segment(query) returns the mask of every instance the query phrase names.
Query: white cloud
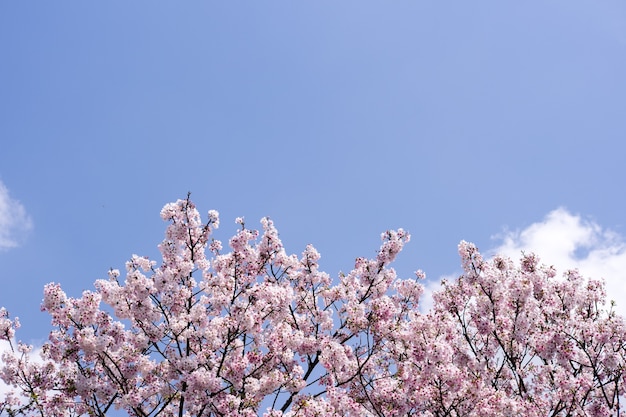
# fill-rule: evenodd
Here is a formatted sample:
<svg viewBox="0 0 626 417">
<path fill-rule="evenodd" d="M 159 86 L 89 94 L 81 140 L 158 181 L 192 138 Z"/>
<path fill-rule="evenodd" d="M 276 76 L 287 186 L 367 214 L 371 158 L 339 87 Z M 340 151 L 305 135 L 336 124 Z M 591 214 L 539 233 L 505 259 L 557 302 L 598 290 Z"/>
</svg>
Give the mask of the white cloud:
<svg viewBox="0 0 626 417">
<path fill-rule="evenodd" d="M 27 234 L 33 227 L 33 221 L 20 202 L 11 198 L 8 190 L 0 180 L 0 250 L 5 250 L 19 246 L 24 240 Z"/>
<path fill-rule="evenodd" d="M 496 241 L 500 241 L 499 245 L 487 251 L 481 251 L 487 260 L 497 253 L 506 256 L 518 262 L 523 252 L 529 253 L 534 252 L 540 259 L 541 263 L 554 266 L 560 275 L 569 269 L 578 269 L 586 278 L 604 279 L 606 283 L 607 300 L 614 300 L 616 304 L 616 312 L 626 318 L 626 244 L 623 237 L 612 230 L 603 228 L 595 222 L 573 214 L 564 208 L 559 208 L 547 214 L 544 219 L 521 230 L 503 232 L 492 237 Z M 436 281 L 426 280 L 424 293 L 420 300 L 420 309 L 423 313 L 433 307 L 432 294 L 441 288 L 440 279 L 453 281 L 459 273 L 442 276 Z"/>
<path fill-rule="evenodd" d="M 626 245 L 622 236 L 611 230 L 603 228 L 595 222 L 573 214 L 561 207 L 547 214 L 542 221 L 535 223 L 520 231 L 508 231 L 494 237 L 503 243 L 488 252 L 490 254 L 500 253 L 518 261 L 522 252 L 533 252 L 539 256 L 542 263 L 554 266 L 560 274 L 569 269 L 578 269 L 586 278 L 602 278 L 606 281 L 607 299 L 617 301 L 616 311 L 626 318 Z"/>
</svg>

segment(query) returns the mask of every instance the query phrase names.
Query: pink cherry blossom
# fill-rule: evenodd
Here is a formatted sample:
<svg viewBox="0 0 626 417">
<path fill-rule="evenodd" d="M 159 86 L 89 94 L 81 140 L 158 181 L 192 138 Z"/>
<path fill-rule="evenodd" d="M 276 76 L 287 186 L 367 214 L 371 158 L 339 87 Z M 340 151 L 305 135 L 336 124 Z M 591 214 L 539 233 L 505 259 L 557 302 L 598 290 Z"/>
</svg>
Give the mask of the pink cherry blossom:
<svg viewBox="0 0 626 417">
<path fill-rule="evenodd" d="M 159 262 L 134 254 L 126 264 L 125 276 L 115 269 L 76 299 L 66 294 L 57 282 L 46 285 L 41 309 L 51 315 L 52 329 L 38 359 L 33 357 L 32 347 L 13 340 L 19 321 L 0 308 L 0 339 L 9 341 L 9 351 L 3 354 L 0 377 L 13 390 L 0 399 L 0 412 L 10 416 L 102 416 L 119 409 L 131 416 L 268 416 L 608 416 L 621 414 L 626 378 L 626 325 L 605 303 L 604 283 L 568 270 L 560 277 L 554 268 L 543 266 L 535 254 L 524 254 L 518 263 L 499 255 L 487 261 L 473 244 L 464 241 L 458 246 L 464 273 L 454 281 L 444 281 L 429 312 L 418 310 L 425 274 L 418 270 L 412 279 L 399 279 L 391 265 L 411 236 L 403 229 L 384 231 L 379 251 L 373 259 L 357 258 L 353 269 L 334 278 L 319 269 L 320 254 L 309 244 L 300 255 L 287 253 L 270 218 L 261 219 L 261 230 L 248 229 L 242 217 L 237 218 L 238 230 L 228 241 L 228 251 L 213 234 L 219 225 L 219 213 L 211 210 L 205 222 L 189 198 L 165 205 L 160 216 L 169 224 L 159 248 L 163 259 Z"/>
</svg>

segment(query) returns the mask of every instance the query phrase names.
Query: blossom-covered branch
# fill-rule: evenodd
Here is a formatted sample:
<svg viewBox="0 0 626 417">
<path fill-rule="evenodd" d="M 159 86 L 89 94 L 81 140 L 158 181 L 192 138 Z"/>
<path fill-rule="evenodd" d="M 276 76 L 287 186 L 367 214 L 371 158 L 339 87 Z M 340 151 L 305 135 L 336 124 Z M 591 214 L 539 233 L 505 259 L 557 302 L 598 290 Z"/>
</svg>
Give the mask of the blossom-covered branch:
<svg viewBox="0 0 626 417">
<path fill-rule="evenodd" d="M 4 354 L 0 377 L 15 390 L 0 402 L 0 411 L 10 415 L 74 416 L 104 416 L 112 410 L 123 410 L 133 416 L 441 416 L 525 415 L 530 416 L 619 415 L 624 388 L 625 332 L 622 318 L 604 309 L 603 283 L 582 278 L 575 270 L 558 280 L 554 269 L 540 265 L 535 255 L 525 255 L 519 266 L 501 256 L 485 262 L 473 245 L 461 242 L 460 251 L 465 273 L 453 282 L 444 282 L 431 311 L 422 313 L 418 308 L 423 272 L 411 279 L 399 280 L 390 265 L 410 238 L 403 229 L 383 233 L 381 246 L 375 259 L 357 258 L 353 270 L 334 279 L 319 269 L 320 254 L 309 244 L 299 256 L 286 253 L 272 220 L 263 218 L 261 231 L 248 229 L 241 217 L 236 220 L 240 230 L 228 241 L 228 251 L 212 234 L 219 225 L 218 213 L 211 210 L 205 222 L 189 198 L 165 205 L 160 216 L 169 223 L 160 249 L 163 259 L 160 263 L 135 255 L 126 264 L 125 278 L 116 269 L 79 298 L 68 297 L 58 283 L 46 284 L 42 309 L 51 315 L 53 329 L 38 361 L 31 359 L 27 345 L 11 343 L 11 351 Z M 0 339 L 12 341 L 19 322 L 0 309 Z"/>
</svg>

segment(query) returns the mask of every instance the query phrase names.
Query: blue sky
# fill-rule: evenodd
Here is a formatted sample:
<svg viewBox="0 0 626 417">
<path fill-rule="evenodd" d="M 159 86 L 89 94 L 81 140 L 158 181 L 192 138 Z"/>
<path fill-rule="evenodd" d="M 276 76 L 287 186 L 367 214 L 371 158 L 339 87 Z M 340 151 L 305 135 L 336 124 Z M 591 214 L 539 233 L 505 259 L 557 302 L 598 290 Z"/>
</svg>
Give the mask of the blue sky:
<svg viewBox="0 0 626 417">
<path fill-rule="evenodd" d="M 332 275 L 350 269 L 356 256 L 374 256 L 384 229 L 404 227 L 413 237 L 395 266 L 404 278 L 420 267 L 433 282 L 460 270 L 456 246 L 461 239 L 475 242 L 484 251 L 500 250 L 514 255 L 531 246 L 547 259 L 580 267 L 590 274 L 603 274 L 611 283 L 611 294 L 626 304 L 625 256 L 626 160 L 626 5 L 622 0 L 524 1 L 520 2 L 336 1 L 198 2 L 1 2 L 0 9 L 0 262 L 3 286 L 0 303 L 24 323 L 18 337 L 31 342 L 46 339 L 50 319 L 38 310 L 45 282 L 60 282 L 70 295 L 78 296 L 111 267 L 120 268 L 133 253 L 155 257 L 165 226 L 158 216 L 162 206 L 190 193 L 202 212 L 218 209 L 223 222 L 216 236 L 226 241 L 236 229 L 235 217 L 244 216 L 249 227 L 266 215 L 273 219 L 289 252 L 299 254 L 309 242 L 322 253 L 322 267 Z"/>
</svg>

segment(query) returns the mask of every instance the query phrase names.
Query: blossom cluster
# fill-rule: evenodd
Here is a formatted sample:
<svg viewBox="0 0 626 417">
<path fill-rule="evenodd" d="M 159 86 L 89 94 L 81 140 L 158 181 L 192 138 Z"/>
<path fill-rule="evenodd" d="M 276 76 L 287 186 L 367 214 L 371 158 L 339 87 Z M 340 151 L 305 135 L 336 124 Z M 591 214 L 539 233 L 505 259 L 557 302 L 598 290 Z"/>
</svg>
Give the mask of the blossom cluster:
<svg viewBox="0 0 626 417">
<path fill-rule="evenodd" d="M 229 251 L 212 234 L 219 225 L 218 213 L 211 210 L 205 223 L 190 198 L 166 205 L 160 215 L 168 224 L 160 249 L 162 262 L 135 255 L 126 263 L 125 275 L 115 269 L 78 298 L 69 297 L 58 283 L 45 285 L 42 309 L 51 315 L 53 328 L 37 362 L 30 357 L 30 347 L 20 343 L 2 356 L 0 378 L 14 390 L 0 400 L 0 411 L 12 415 L 70 416 L 104 416 L 112 410 L 123 410 L 130 416 L 262 416 L 273 417 L 310 416 L 607 416 L 619 414 L 626 380 L 626 330 L 623 319 L 606 308 L 603 282 L 585 279 L 573 270 L 558 278 L 555 269 L 541 265 L 535 254 L 523 255 L 519 266 L 504 256 L 485 261 L 474 245 L 462 241 L 459 247 L 464 273 L 456 281 L 443 283 L 429 312 L 420 312 L 418 303 L 423 291 L 421 270 L 411 279 L 399 279 L 390 265 L 411 237 L 402 229 L 383 233 L 380 249 L 374 259 L 357 258 L 353 270 L 334 279 L 319 269 L 320 254 L 309 244 L 299 256 L 286 253 L 272 220 L 262 218 L 260 231 L 248 229 L 242 217 L 236 219 L 239 229 L 228 242 Z M 19 324 L 0 308 L 0 339 L 11 341 Z"/>
</svg>

